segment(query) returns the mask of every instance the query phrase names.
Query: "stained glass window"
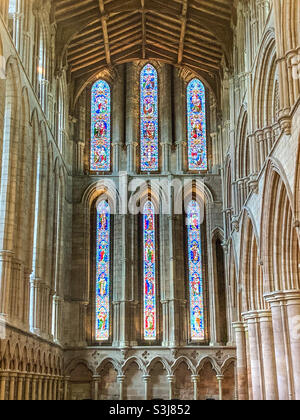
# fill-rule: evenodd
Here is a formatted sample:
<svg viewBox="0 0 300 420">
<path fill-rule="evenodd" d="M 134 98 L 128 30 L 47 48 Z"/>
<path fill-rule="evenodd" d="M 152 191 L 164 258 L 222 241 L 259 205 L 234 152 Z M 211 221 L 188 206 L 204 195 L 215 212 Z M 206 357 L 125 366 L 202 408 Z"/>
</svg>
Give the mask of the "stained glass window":
<svg viewBox="0 0 300 420">
<path fill-rule="evenodd" d="M 111 92 L 108 83 L 102 80 L 99 80 L 93 85 L 92 90 L 91 117 L 91 160 L 90 165 L 91 171 L 110 171 L 111 163 Z"/>
<path fill-rule="evenodd" d="M 141 101 L 140 105 L 141 109 L 141 170 L 148 172 L 158 171 L 159 167 L 158 133 L 158 79 L 157 72 L 151 64 L 147 64 L 142 70 L 140 83 L 141 89 Z"/>
<path fill-rule="evenodd" d="M 190 301 L 191 338 L 195 341 L 205 340 L 204 312 L 203 279 L 202 251 L 201 240 L 200 213 L 200 205 L 195 201 L 191 201 L 188 208 L 187 217 L 188 243 L 188 255 L 189 277 Z"/>
<path fill-rule="evenodd" d="M 188 124 L 188 160 L 189 170 L 194 171 L 203 171 L 208 169 L 207 160 L 207 144 L 206 137 L 207 139 L 206 116 L 206 107 L 205 88 L 201 81 L 197 79 L 193 79 L 189 84 L 187 90 L 187 102 Z"/>
<path fill-rule="evenodd" d="M 108 202 L 102 201 L 97 208 L 97 236 L 96 259 L 96 341 L 105 341 L 109 339 L 109 321 L 110 303 L 109 299 L 110 279 L 110 208 Z"/>
<path fill-rule="evenodd" d="M 156 256 L 155 233 L 155 212 L 153 204 L 149 201 L 144 206 L 143 222 L 144 226 L 143 230 L 144 240 L 144 317 L 144 336 L 145 340 L 156 340 L 156 321 L 157 323 L 156 314 Z"/>
</svg>

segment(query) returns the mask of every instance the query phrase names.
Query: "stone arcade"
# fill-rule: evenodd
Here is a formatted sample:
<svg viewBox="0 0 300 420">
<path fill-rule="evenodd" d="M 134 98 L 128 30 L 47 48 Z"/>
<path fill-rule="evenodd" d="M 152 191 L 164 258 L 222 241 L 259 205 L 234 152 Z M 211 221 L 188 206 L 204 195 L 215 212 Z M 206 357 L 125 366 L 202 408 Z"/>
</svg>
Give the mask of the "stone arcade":
<svg viewBox="0 0 300 420">
<path fill-rule="evenodd" d="M 300 399 L 300 87 L 300 0 L 0 0 L 0 400 L 97 400 L 194 399 L 255 400 Z"/>
</svg>

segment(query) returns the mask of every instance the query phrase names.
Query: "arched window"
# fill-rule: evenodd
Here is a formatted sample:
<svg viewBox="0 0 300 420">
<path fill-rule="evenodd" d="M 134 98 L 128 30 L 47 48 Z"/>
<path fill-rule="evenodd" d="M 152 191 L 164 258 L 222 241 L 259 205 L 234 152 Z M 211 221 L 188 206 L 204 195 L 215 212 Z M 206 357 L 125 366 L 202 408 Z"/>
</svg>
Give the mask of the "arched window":
<svg viewBox="0 0 300 420">
<path fill-rule="evenodd" d="M 159 158 L 158 135 L 158 129 L 159 125 L 158 118 L 158 77 L 157 72 L 151 64 L 147 64 L 143 69 L 141 73 L 140 84 L 141 93 L 140 98 L 140 106 L 141 120 L 140 124 L 141 132 L 141 171 L 148 172 L 159 171 Z"/>
<path fill-rule="evenodd" d="M 105 172 L 110 171 L 111 167 L 111 92 L 110 87 L 107 82 L 100 80 L 93 85 L 92 90 L 91 115 L 91 150 L 90 167 L 91 171 L 96 171 Z"/>
<path fill-rule="evenodd" d="M 144 336 L 145 340 L 156 340 L 157 329 L 156 326 L 157 321 L 156 298 L 156 250 L 155 227 L 155 209 L 150 200 L 144 205 L 143 218 L 143 244 L 144 260 L 143 258 L 144 265 L 143 269 L 144 273 Z"/>
<path fill-rule="evenodd" d="M 108 341 L 110 334 L 110 327 L 109 323 L 110 315 L 110 298 L 109 294 L 110 288 L 110 232 L 111 224 L 110 205 L 105 201 L 101 201 L 97 207 L 97 224 L 96 233 L 97 237 L 96 242 L 96 341 Z"/>
<path fill-rule="evenodd" d="M 45 80 L 45 69 L 44 50 L 44 45 L 43 28 L 41 24 L 40 31 L 39 42 L 38 61 L 38 66 L 37 70 L 38 76 L 38 93 L 39 99 L 43 100 L 42 99 L 42 83 L 44 78 Z"/>
<path fill-rule="evenodd" d="M 200 207 L 196 201 L 191 201 L 188 207 L 187 216 L 188 246 L 188 258 L 189 280 L 190 302 L 191 339 L 194 341 L 203 341 L 205 338 L 204 311 L 203 277 L 203 264 L 201 238 L 201 229 L 200 224 L 201 220 Z"/>
<path fill-rule="evenodd" d="M 206 115 L 206 106 L 205 89 L 203 84 L 199 79 L 194 79 L 188 84 L 187 91 L 187 105 L 188 127 L 188 166 L 190 171 L 205 171 L 208 169 L 207 160 L 207 138 Z"/>
</svg>

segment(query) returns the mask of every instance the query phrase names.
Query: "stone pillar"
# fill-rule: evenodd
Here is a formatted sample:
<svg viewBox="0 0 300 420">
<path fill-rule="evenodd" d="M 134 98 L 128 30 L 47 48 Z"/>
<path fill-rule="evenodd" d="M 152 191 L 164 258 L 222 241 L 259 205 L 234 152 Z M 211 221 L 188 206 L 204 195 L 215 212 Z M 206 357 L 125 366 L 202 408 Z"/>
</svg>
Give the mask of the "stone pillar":
<svg viewBox="0 0 300 420">
<path fill-rule="evenodd" d="M 4 401 L 6 397 L 6 385 L 9 375 L 7 372 L 4 372 L 0 373 L 0 401 Z"/>
<path fill-rule="evenodd" d="M 123 401 L 124 399 L 124 386 L 125 376 L 123 375 L 119 376 L 117 378 L 119 384 L 120 392 L 120 401 Z"/>
<path fill-rule="evenodd" d="M 250 354 L 249 335 L 248 328 L 248 324 L 245 322 L 244 324 L 246 340 L 246 346 L 247 364 L 247 370 L 248 382 L 248 386 L 249 400 L 253 400 L 252 384 L 251 367 Z"/>
<path fill-rule="evenodd" d="M 265 296 L 266 300 L 271 306 L 273 325 L 276 360 L 278 383 L 279 399 L 300 399 L 300 321 L 300 291 L 292 291 L 273 292 Z"/>
<path fill-rule="evenodd" d="M 40 100 L 42 108 L 46 116 L 47 115 L 48 115 L 47 105 L 48 101 L 47 102 L 48 94 L 49 81 L 45 79 L 41 79 L 39 88 L 40 90 Z"/>
<path fill-rule="evenodd" d="M 96 402 L 99 398 L 99 388 L 100 376 L 98 375 L 94 375 L 93 378 L 93 398 Z"/>
<path fill-rule="evenodd" d="M 66 400 L 64 401 L 69 400 L 69 387 L 70 377 L 68 376 L 67 375 L 64 379 L 64 398 L 62 399 Z"/>
<path fill-rule="evenodd" d="M 43 375 L 39 374 L 37 377 L 38 383 L 37 400 L 40 401 L 42 400 L 43 381 Z"/>
<path fill-rule="evenodd" d="M 146 401 L 150 400 L 149 399 L 149 384 L 151 377 L 148 375 L 144 376 L 143 375 L 143 380 L 145 388 L 144 399 Z"/>
<path fill-rule="evenodd" d="M 43 392 L 42 399 L 45 401 L 49 400 L 48 399 L 48 383 L 49 379 L 48 375 L 44 375 L 42 381 L 43 379 Z"/>
<path fill-rule="evenodd" d="M 193 386 L 193 395 L 194 393 L 193 397 L 196 402 L 198 399 L 198 387 L 199 379 L 200 379 L 199 375 L 192 375 L 191 380 L 192 378 Z"/>
<path fill-rule="evenodd" d="M 10 373 L 9 376 L 10 380 L 9 387 L 9 400 L 11 401 L 15 400 L 15 384 L 17 376 L 17 374 L 15 373 Z"/>
<path fill-rule="evenodd" d="M 173 400 L 174 398 L 174 390 L 175 376 L 173 375 L 168 375 L 169 389 L 169 400 Z"/>
<path fill-rule="evenodd" d="M 139 102 L 138 81 L 139 79 L 136 64 L 127 64 L 126 68 L 127 73 L 126 84 L 126 133 L 127 155 L 127 172 L 130 174 L 135 174 L 137 169 L 137 162 L 138 130 L 138 118 L 137 118 L 139 107 Z"/>
<path fill-rule="evenodd" d="M 113 161 L 112 165 L 113 173 L 118 174 L 120 171 L 120 159 L 121 155 L 122 147 L 124 143 L 124 128 L 125 106 L 124 96 L 125 90 L 125 67 L 123 64 L 119 69 L 117 77 L 113 84 L 113 96 L 112 94 L 113 102 L 112 129 L 112 145 Z"/>
<path fill-rule="evenodd" d="M 62 400 L 63 390 L 63 381 L 61 377 L 58 377 L 57 392 L 57 400 L 60 401 Z"/>
<path fill-rule="evenodd" d="M 24 397 L 26 401 L 29 401 L 30 399 L 30 384 L 32 380 L 33 376 L 34 375 L 28 374 L 26 374 L 25 381 L 25 395 Z"/>
<path fill-rule="evenodd" d="M 32 378 L 32 385 L 31 396 L 31 400 L 34 401 L 37 399 L 37 383 L 39 376 L 37 375 L 33 375 Z"/>
<path fill-rule="evenodd" d="M 49 376 L 48 379 L 48 401 L 52 401 L 53 397 L 53 386 L 54 380 L 52 376 Z"/>
<path fill-rule="evenodd" d="M 55 343 L 59 344 L 61 342 L 61 338 L 62 334 L 61 327 L 63 315 L 62 310 L 63 312 L 63 304 L 64 300 L 62 297 L 58 296 L 54 296 L 53 299 L 54 307 L 53 314 L 54 334 L 54 339 Z"/>
<path fill-rule="evenodd" d="M 222 375 L 218 375 L 216 376 L 217 378 L 219 390 L 219 400 L 222 401 L 223 399 L 223 384 L 224 376 Z"/>
<path fill-rule="evenodd" d="M 52 398 L 55 402 L 57 399 L 57 389 L 58 381 L 58 377 L 54 377 L 53 382 L 53 394 Z"/>
<path fill-rule="evenodd" d="M 10 310 L 9 306 L 9 302 L 11 283 L 11 273 L 12 269 L 13 253 L 8 251 L 0 251 L 0 314 L 1 318 L 6 318 Z"/>
<path fill-rule="evenodd" d="M 278 392 L 276 372 L 276 365 L 274 347 L 274 342 L 271 311 L 263 310 L 258 312 L 258 318 L 260 325 L 261 349 L 263 368 L 264 376 L 265 398 L 267 400 L 278 400 Z"/>
<path fill-rule="evenodd" d="M 132 274 L 128 271 L 132 269 L 133 260 L 129 257 L 132 250 L 132 237 L 133 231 L 130 227 L 135 216 L 129 215 L 115 215 L 115 256 L 115 279 L 117 279 L 114 283 L 114 315 L 113 340 L 113 345 L 118 347 L 127 348 L 131 343 L 131 324 L 127 321 L 131 319 L 131 305 L 133 298 L 132 293 L 136 292 L 133 284 L 132 286 Z"/>
<path fill-rule="evenodd" d="M 251 312 L 243 314 L 243 316 L 248 325 L 249 345 L 249 350 L 250 364 L 252 383 L 253 400 L 264 400 L 262 377 L 261 354 L 259 339 L 259 326 L 256 314 L 257 313 Z"/>
<path fill-rule="evenodd" d="M 244 322 L 237 322 L 232 325 L 235 331 L 236 338 L 237 356 L 237 376 L 238 392 L 238 396 L 239 400 L 249 400 L 248 385 L 247 362 L 246 340 Z"/>
<path fill-rule="evenodd" d="M 161 81 L 160 109 L 161 123 L 161 135 L 162 157 L 162 173 L 167 175 L 170 171 L 170 159 L 172 140 L 172 118 L 171 99 L 172 83 L 171 85 L 172 78 L 171 66 L 168 63 L 163 66 Z"/>
<path fill-rule="evenodd" d="M 178 71 L 174 71 L 174 107 L 175 119 L 174 117 L 175 129 L 176 153 L 176 169 L 178 174 L 183 174 L 187 169 L 186 160 L 187 162 L 186 149 L 187 145 L 186 140 L 187 134 L 185 129 L 186 127 L 186 122 L 184 119 L 184 114 L 183 110 L 185 101 L 184 100 L 185 96 L 184 91 L 184 82 L 180 75 Z"/>
</svg>

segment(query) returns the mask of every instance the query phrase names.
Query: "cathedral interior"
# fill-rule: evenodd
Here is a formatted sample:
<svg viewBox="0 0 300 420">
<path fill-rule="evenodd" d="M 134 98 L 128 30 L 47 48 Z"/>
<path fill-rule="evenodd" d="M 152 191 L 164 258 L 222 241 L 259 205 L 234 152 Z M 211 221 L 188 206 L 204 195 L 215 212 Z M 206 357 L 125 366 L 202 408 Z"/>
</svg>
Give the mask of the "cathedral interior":
<svg viewBox="0 0 300 420">
<path fill-rule="evenodd" d="M 0 0 L 0 400 L 300 400 L 300 0 Z"/>
</svg>

